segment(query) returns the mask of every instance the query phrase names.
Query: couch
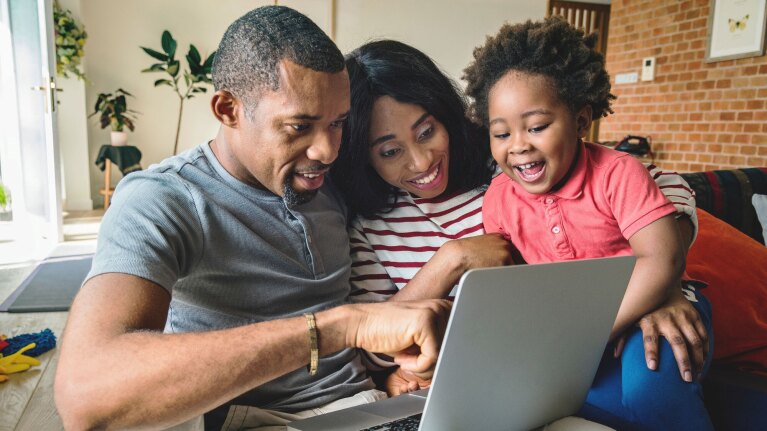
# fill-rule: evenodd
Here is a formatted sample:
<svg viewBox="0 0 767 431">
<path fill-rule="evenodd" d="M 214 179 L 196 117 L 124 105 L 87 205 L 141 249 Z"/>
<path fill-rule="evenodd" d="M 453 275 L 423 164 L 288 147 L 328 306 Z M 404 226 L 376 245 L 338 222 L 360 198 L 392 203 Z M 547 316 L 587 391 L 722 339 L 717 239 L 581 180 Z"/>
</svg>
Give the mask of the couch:
<svg viewBox="0 0 767 431">
<path fill-rule="evenodd" d="M 717 361 L 715 356 L 715 360 L 704 383 L 706 404 L 717 430 L 767 430 L 767 373 L 749 371 L 736 362 L 725 360 Z M 754 193 L 767 195 L 767 168 L 750 168 L 681 174 L 696 193 L 696 203 L 699 208 L 724 221 L 763 245 L 762 228 L 750 199 Z M 710 297 L 713 307 L 714 321 L 722 318 L 723 310 L 717 311 L 717 303 Z M 763 292 L 767 291 L 767 280 L 762 280 L 756 288 Z M 725 262 L 710 262 L 711 266 L 732 264 Z M 726 341 L 717 338 L 715 333 L 715 347 L 719 341 Z"/>
</svg>

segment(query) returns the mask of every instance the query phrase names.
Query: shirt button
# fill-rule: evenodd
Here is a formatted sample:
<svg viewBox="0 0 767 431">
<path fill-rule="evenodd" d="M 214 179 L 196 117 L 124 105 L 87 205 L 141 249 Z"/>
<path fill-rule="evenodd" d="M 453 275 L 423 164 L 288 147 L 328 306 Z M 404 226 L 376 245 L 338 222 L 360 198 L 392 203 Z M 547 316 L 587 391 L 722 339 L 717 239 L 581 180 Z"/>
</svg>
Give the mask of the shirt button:
<svg viewBox="0 0 767 431">
<path fill-rule="evenodd" d="M 553 203 L 553 199 L 551 198 L 546 198 L 545 201 L 546 204 L 551 204 Z"/>
<path fill-rule="evenodd" d="M 555 234 L 559 234 L 561 231 L 560 227 L 558 226 L 556 226 L 552 228 L 552 232 Z"/>
</svg>

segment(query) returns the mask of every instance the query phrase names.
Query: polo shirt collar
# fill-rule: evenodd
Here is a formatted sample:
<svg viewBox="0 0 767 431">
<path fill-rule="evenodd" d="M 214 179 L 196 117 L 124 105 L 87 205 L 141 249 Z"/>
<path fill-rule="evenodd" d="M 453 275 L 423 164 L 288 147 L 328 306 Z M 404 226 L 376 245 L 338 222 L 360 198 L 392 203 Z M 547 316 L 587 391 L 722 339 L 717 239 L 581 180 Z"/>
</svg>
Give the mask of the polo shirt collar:
<svg viewBox="0 0 767 431">
<path fill-rule="evenodd" d="M 576 199 L 582 195 L 587 172 L 588 160 L 588 155 L 583 140 L 579 139 L 578 142 L 578 148 L 576 164 L 569 178 L 563 186 L 563 187 L 556 191 L 548 193 L 549 194 L 564 199 Z"/>
</svg>

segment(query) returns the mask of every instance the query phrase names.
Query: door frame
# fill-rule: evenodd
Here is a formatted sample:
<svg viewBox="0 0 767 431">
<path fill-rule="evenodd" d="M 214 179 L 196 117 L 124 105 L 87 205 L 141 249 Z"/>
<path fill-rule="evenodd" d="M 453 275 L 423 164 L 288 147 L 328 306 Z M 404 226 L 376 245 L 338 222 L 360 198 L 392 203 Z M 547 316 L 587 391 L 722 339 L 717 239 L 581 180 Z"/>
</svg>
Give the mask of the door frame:
<svg viewBox="0 0 767 431">
<path fill-rule="evenodd" d="M 14 233 L 17 239 L 24 241 L 31 239 L 53 244 L 63 241 L 62 183 L 61 164 L 56 127 L 56 87 L 55 50 L 53 34 L 53 0 L 32 0 L 37 2 L 38 27 L 41 41 L 40 53 L 43 66 L 41 87 L 45 87 L 47 108 L 44 117 L 46 158 L 44 174 L 47 180 L 48 195 L 46 198 L 51 220 L 46 220 L 28 212 L 25 200 L 22 164 L 20 117 L 18 111 L 19 92 L 17 88 L 16 63 L 13 48 L 9 0 L 0 0 L 0 54 L 9 61 L 0 62 L 0 96 L 2 102 L 3 125 L 0 140 L 0 158 L 4 182 L 14 184 L 12 206 L 14 221 Z"/>
</svg>

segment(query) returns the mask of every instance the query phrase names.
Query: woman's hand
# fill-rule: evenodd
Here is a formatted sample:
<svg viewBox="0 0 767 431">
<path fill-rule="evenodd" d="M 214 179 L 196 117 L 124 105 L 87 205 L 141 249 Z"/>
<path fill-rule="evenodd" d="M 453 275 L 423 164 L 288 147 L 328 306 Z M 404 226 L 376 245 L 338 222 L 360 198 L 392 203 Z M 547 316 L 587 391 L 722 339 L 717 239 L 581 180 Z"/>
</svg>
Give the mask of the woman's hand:
<svg viewBox="0 0 767 431">
<path fill-rule="evenodd" d="M 402 370 L 403 369 L 398 368 L 387 377 L 386 384 L 386 390 L 390 397 L 397 396 L 406 393 L 428 388 L 431 384 L 431 379 L 430 375 L 428 378 L 424 375 L 420 375 Z"/>
<path fill-rule="evenodd" d="M 671 346 L 683 380 L 691 383 L 694 377 L 702 368 L 709 349 L 708 336 L 704 325 L 697 311 L 685 297 L 681 289 L 675 289 L 667 301 L 657 309 L 641 318 L 638 324 L 643 333 L 646 363 L 649 369 L 656 370 L 658 362 L 659 336 L 665 337 Z M 619 357 L 622 352 L 625 341 L 625 335 L 616 340 L 615 357 Z"/>
<path fill-rule="evenodd" d="M 416 300 L 438 298 L 446 298 L 462 275 L 469 269 L 513 264 L 512 254 L 515 250 L 512 244 L 502 236 L 494 233 L 448 241 L 444 244 L 440 248 L 406 285 L 389 300 L 395 301 Z"/>
<path fill-rule="evenodd" d="M 514 248 L 511 242 L 504 238 L 501 234 L 494 233 L 459 239 L 448 242 L 443 246 L 454 261 L 460 264 L 463 272 L 476 268 L 510 265 L 514 263 L 513 256 Z"/>
</svg>

